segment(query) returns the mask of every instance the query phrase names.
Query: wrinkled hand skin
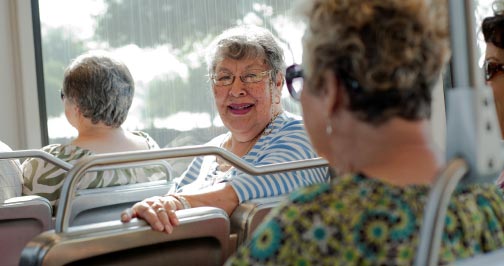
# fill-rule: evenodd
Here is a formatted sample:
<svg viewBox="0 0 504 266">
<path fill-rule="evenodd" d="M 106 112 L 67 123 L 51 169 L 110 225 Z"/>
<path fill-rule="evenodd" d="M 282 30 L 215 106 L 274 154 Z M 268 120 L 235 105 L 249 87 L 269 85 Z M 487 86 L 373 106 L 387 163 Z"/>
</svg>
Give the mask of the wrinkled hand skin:
<svg viewBox="0 0 504 266">
<path fill-rule="evenodd" d="M 143 219 L 150 225 L 153 230 L 170 234 L 175 226 L 179 225 L 179 222 L 175 212 L 180 204 L 174 197 L 168 196 L 160 197 L 162 196 L 156 196 L 144 200 L 135 204 L 121 213 L 121 221 L 125 223 L 131 221 L 131 219 L 136 218 Z"/>
</svg>

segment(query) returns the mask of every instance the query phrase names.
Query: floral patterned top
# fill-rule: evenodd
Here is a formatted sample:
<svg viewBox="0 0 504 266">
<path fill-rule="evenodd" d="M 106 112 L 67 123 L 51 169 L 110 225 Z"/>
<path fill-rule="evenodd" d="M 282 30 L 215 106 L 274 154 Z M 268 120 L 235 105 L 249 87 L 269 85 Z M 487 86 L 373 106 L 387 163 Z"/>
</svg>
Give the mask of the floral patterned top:
<svg viewBox="0 0 504 266">
<path fill-rule="evenodd" d="M 423 208 L 427 198 L 428 186 L 418 186 L 396 187 L 378 180 L 357 174 L 343 176 L 334 180 L 331 184 L 318 184 L 295 192 L 290 195 L 290 201 L 273 210 L 263 224 L 259 227 L 248 245 L 240 248 L 237 253 L 228 261 L 228 265 L 413 265 L 419 238 L 419 230 L 423 217 Z M 490 251 L 504 246 L 504 213 L 502 192 L 493 184 L 478 184 L 456 190 L 449 205 L 440 254 L 440 266 L 479 253 Z"/>
<path fill-rule="evenodd" d="M 37 195 L 47 198 L 53 206 L 57 205 L 61 190 L 67 171 L 44 160 L 39 158 L 30 158 L 23 162 L 22 167 L 24 183 L 23 188 L 23 195 Z M 112 170 L 93 172 L 88 173 L 78 181 L 77 189 L 85 189 L 105 187 L 161 180 L 167 178 L 166 172 L 162 166 L 147 166 L 140 168 L 124 168 L 116 170 Z M 42 150 L 52 155 L 69 163 L 74 164 L 81 158 L 95 154 L 94 152 L 69 144 L 52 144 L 42 148 Z M 147 133 L 136 131 L 132 134 L 143 137 L 148 145 L 149 149 L 159 149 L 158 145 Z"/>
</svg>

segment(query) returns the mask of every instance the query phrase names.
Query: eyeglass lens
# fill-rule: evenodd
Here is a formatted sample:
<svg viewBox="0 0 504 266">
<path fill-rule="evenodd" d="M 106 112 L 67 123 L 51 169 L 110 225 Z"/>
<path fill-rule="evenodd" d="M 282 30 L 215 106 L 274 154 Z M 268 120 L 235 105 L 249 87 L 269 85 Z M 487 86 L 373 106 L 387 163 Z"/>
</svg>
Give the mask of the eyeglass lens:
<svg viewBox="0 0 504 266">
<path fill-rule="evenodd" d="M 299 100 L 300 98 L 301 92 L 303 88 L 303 78 L 302 69 L 300 65 L 292 65 L 287 68 L 286 73 L 286 81 L 289 92 L 294 99 Z"/>
<path fill-rule="evenodd" d="M 272 70 L 261 71 L 263 70 L 253 70 L 249 72 L 239 76 L 239 79 L 244 83 L 256 83 L 264 80 L 265 76 L 266 78 L 271 71 Z M 220 86 L 227 86 L 233 84 L 236 78 L 236 76 L 232 74 L 223 72 L 225 73 L 219 73 L 213 76 L 212 75 L 212 80 L 215 85 Z"/>
<path fill-rule="evenodd" d="M 498 72 L 504 72 L 504 65 L 494 62 L 490 62 L 486 61 L 484 67 L 485 73 L 485 77 L 486 81 L 490 81 Z"/>
</svg>

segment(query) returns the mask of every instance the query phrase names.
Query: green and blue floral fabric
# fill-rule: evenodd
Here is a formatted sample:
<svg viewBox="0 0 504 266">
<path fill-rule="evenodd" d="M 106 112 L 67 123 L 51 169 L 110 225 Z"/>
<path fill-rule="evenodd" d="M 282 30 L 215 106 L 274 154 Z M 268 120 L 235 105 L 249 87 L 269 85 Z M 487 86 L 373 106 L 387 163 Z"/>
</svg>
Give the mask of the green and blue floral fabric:
<svg viewBox="0 0 504 266">
<path fill-rule="evenodd" d="M 428 191 L 428 186 L 417 186 L 398 187 L 358 174 L 336 178 L 331 184 L 321 184 L 302 189 L 291 194 L 290 201 L 275 209 L 257 231 L 247 246 L 243 246 L 227 264 L 234 265 L 413 265 L 423 213 Z M 446 222 L 440 255 L 440 264 L 447 264 L 457 259 L 469 257 L 479 253 L 493 250 L 504 246 L 504 204 L 502 192 L 493 184 L 479 184 L 464 188 L 458 188 L 451 200 L 446 218 Z"/>
</svg>

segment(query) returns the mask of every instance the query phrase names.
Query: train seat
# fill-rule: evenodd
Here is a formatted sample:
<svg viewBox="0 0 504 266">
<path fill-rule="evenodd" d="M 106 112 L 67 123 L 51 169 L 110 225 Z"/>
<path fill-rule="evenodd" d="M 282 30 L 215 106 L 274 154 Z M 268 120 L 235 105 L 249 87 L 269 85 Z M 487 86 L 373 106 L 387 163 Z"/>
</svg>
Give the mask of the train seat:
<svg viewBox="0 0 504 266">
<path fill-rule="evenodd" d="M 130 207 L 135 203 L 149 197 L 165 195 L 173 186 L 174 182 L 163 180 L 149 182 L 110 187 L 90 189 L 77 190 L 75 199 L 73 200 L 70 217 L 70 225 L 81 225 L 100 222 L 118 220 L 121 212 L 125 209 Z"/>
<path fill-rule="evenodd" d="M 1 265 L 18 265 L 21 252 L 25 245 L 33 238 L 39 234 L 50 229 L 52 225 L 51 220 L 52 208 L 50 203 L 47 199 L 37 196 L 21 196 L 8 199 L 0 205 L 0 251 Z"/>
<path fill-rule="evenodd" d="M 67 231 L 57 233 L 53 230 L 41 234 L 28 243 L 21 255 L 20 265 L 169 265 L 222 265 L 228 256 L 230 225 L 228 216 L 222 209 L 210 207 L 200 207 L 177 211 L 180 223 L 170 235 L 154 231 L 144 221 L 135 219 L 129 223 L 122 223 L 118 221 L 113 221 L 87 225 L 69 227 Z"/>
<path fill-rule="evenodd" d="M 281 202 L 287 199 L 287 196 L 277 196 L 279 197 L 261 198 L 255 199 L 248 201 L 242 203 L 235 209 L 230 218 L 231 224 L 231 233 L 236 235 L 237 246 L 238 246 L 247 241 L 252 235 L 255 230 L 263 220 L 268 213 Z"/>
</svg>

